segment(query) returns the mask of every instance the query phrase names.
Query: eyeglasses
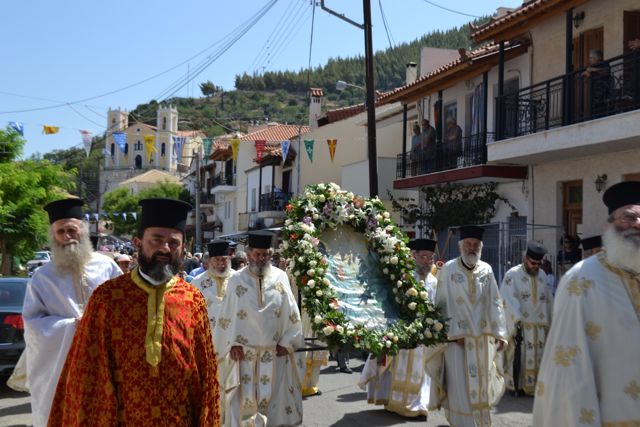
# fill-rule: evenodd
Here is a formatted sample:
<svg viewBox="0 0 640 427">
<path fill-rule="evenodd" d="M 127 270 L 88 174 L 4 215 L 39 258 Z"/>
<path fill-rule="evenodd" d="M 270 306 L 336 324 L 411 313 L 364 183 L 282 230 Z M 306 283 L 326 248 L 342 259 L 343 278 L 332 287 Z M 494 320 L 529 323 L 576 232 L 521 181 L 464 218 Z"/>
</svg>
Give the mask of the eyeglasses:
<svg viewBox="0 0 640 427">
<path fill-rule="evenodd" d="M 616 218 L 614 218 L 614 221 L 618 221 L 625 224 L 633 224 L 637 223 L 640 218 L 640 214 L 633 212 L 625 212 Z"/>
<path fill-rule="evenodd" d="M 526 258 L 526 259 L 531 265 L 536 266 L 541 266 L 542 264 L 542 262 L 540 261 L 535 261 L 527 257 Z"/>
</svg>

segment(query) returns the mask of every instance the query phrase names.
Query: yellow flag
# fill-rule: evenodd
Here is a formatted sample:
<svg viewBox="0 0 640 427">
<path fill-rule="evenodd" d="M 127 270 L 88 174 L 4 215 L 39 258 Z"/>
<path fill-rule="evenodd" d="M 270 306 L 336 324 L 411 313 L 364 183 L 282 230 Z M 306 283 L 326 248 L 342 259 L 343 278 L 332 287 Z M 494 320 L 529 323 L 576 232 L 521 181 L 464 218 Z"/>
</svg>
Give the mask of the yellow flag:
<svg viewBox="0 0 640 427">
<path fill-rule="evenodd" d="M 152 159 L 152 155 L 156 153 L 155 141 L 155 137 L 152 135 L 145 135 L 144 137 L 144 141 L 148 156 L 149 163 Z"/>
<path fill-rule="evenodd" d="M 328 143 L 331 161 L 332 162 L 334 161 L 335 151 L 336 151 L 337 139 L 327 139 L 327 143 Z"/>
<path fill-rule="evenodd" d="M 59 127 L 55 126 L 45 125 L 43 125 L 43 133 L 46 135 L 55 134 L 59 132 Z"/>
<path fill-rule="evenodd" d="M 238 152 L 240 141 L 239 139 L 232 139 L 231 138 L 230 143 L 232 150 L 232 157 L 235 162 L 237 160 Z"/>
</svg>

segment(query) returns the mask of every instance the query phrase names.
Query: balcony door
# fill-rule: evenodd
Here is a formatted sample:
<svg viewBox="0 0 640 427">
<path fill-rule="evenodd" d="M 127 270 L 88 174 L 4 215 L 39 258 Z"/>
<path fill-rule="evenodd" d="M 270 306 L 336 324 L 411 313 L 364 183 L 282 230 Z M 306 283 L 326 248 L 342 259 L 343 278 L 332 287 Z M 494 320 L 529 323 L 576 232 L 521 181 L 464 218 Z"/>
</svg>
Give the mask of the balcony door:
<svg viewBox="0 0 640 427">
<path fill-rule="evenodd" d="M 573 236 L 577 236 L 581 231 L 582 226 L 583 184 L 582 180 L 577 180 L 562 183 L 563 189 L 563 226 L 566 233 Z"/>
<path fill-rule="evenodd" d="M 583 32 L 573 40 L 573 70 L 578 70 L 589 66 L 588 58 L 590 50 L 598 50 L 603 53 L 603 59 L 605 58 L 603 48 L 603 40 L 604 32 L 603 27 L 588 30 Z M 574 83 L 574 110 L 573 121 L 577 122 L 587 118 L 591 117 L 590 104 L 590 85 L 589 79 L 585 78 L 577 77 Z"/>
</svg>

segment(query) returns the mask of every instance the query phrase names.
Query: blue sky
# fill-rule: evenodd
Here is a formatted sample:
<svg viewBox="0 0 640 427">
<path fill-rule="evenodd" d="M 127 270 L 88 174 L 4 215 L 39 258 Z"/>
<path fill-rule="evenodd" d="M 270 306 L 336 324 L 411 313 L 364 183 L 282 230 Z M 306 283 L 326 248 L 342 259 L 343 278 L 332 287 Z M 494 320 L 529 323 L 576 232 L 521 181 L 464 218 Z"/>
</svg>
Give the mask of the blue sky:
<svg viewBox="0 0 640 427">
<path fill-rule="evenodd" d="M 220 54 L 220 48 L 238 28 L 271 2 L 267 0 L 184 0 L 177 2 L 163 0 L 107 1 L 67 0 L 2 0 L 3 23 L 0 27 L 0 38 L 3 42 L 3 57 L 0 84 L 0 123 L 4 126 L 9 121 L 25 122 L 25 156 L 81 145 L 79 130 L 85 129 L 97 134 L 105 130 L 107 108 L 130 109 L 170 92 L 174 83 L 193 73 L 208 55 L 220 55 L 191 82 L 177 91 L 176 96 L 201 96 L 198 84 L 208 79 L 227 90 L 233 90 L 235 74 L 267 70 L 298 70 L 308 65 L 312 9 L 310 0 L 277 0 L 264 16 L 224 53 Z M 397 44 L 413 40 L 433 30 L 444 30 L 469 22 L 472 18 L 438 8 L 433 3 L 471 15 L 492 14 L 498 6 L 518 7 L 521 0 L 448 0 L 371 0 L 373 21 L 373 43 L 375 51 L 390 47 L 381 16 L 381 3 L 393 41 Z M 364 54 L 363 31 L 323 11 L 318 6 L 316 10 L 311 62 L 313 66 L 324 64 L 330 57 L 344 57 Z M 362 22 L 362 2 L 358 0 L 325 0 L 326 5 L 358 22 Z M 42 136 L 44 124 L 61 127 L 57 135 Z M 120 90 L 147 79 L 144 83 Z"/>
</svg>

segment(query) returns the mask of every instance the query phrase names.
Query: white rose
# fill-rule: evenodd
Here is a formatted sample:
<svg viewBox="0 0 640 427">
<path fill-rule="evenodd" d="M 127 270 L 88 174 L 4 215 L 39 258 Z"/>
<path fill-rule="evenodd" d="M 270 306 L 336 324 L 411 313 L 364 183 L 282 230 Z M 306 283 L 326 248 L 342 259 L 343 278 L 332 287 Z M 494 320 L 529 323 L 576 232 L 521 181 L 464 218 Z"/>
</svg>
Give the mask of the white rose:
<svg viewBox="0 0 640 427">
<path fill-rule="evenodd" d="M 378 213 L 375 217 L 375 218 L 377 221 L 381 221 L 382 220 L 382 216 L 379 214 Z"/>
<path fill-rule="evenodd" d="M 308 248 L 304 250 L 304 253 L 309 255 L 312 254 L 313 251 L 309 248 Z"/>
<path fill-rule="evenodd" d="M 414 288 L 412 287 L 406 291 L 406 295 L 412 297 L 414 297 L 418 295 L 418 291 Z"/>
<path fill-rule="evenodd" d="M 432 338 L 432 333 L 427 329 L 426 331 L 425 329 L 424 336 L 427 338 Z"/>
<path fill-rule="evenodd" d="M 389 212 L 386 212 L 386 210 L 383 214 L 384 218 L 387 218 L 387 220 L 390 216 Z"/>
<path fill-rule="evenodd" d="M 309 269 L 308 271 L 307 269 L 307 275 L 311 277 L 313 277 L 315 275 L 315 271 L 313 269 Z"/>
<path fill-rule="evenodd" d="M 387 332 L 387 336 L 392 338 L 393 336 L 394 338 L 394 334 L 393 332 L 389 332 L 388 334 Z"/>
<path fill-rule="evenodd" d="M 354 343 L 354 348 L 358 349 L 359 348 L 361 347 L 359 343 L 355 342 L 357 343 Z"/>
<path fill-rule="evenodd" d="M 288 242 L 284 241 L 282 243 L 282 248 L 285 249 L 285 250 L 289 248 L 289 246 Z"/>
<path fill-rule="evenodd" d="M 317 185 L 317 188 L 320 190 L 324 190 L 326 188 L 324 184 L 321 183 Z"/>
<path fill-rule="evenodd" d="M 383 271 L 383 273 L 386 274 L 384 275 L 389 274 L 389 272 L 388 268 L 384 268 Z"/>
<path fill-rule="evenodd" d="M 408 308 L 411 310 L 415 310 L 417 306 L 418 305 L 414 302 L 412 302 L 408 304 Z"/>
<path fill-rule="evenodd" d="M 317 290 L 316 292 L 316 296 L 321 297 L 322 297 L 323 293 L 322 290 Z"/>
<path fill-rule="evenodd" d="M 287 229 L 291 231 L 294 230 L 294 226 L 293 225 L 289 225 L 288 227 L 287 225 Z"/>
<path fill-rule="evenodd" d="M 334 329 L 333 327 L 328 325 L 322 330 L 325 335 L 327 336 L 331 335 L 334 331 Z"/>
<path fill-rule="evenodd" d="M 317 265 L 317 261 L 313 260 L 309 262 L 309 266 L 314 267 Z"/>
<path fill-rule="evenodd" d="M 323 278 L 322 280 L 323 284 L 327 285 L 327 287 L 330 283 L 329 279 L 327 278 Z"/>
<path fill-rule="evenodd" d="M 427 300 L 428 296 L 428 293 L 425 291 L 421 291 L 420 294 L 420 298 L 424 300 Z"/>
<path fill-rule="evenodd" d="M 397 256 L 395 256 L 390 258 L 390 263 L 394 265 L 397 265 L 399 260 Z"/>
<path fill-rule="evenodd" d="M 390 277 L 391 280 L 395 280 L 396 278 L 395 274 L 391 274 Z"/>
<path fill-rule="evenodd" d="M 396 336 L 393 337 L 393 342 L 396 343 L 399 341 L 399 338 Z"/>
<path fill-rule="evenodd" d="M 432 325 L 434 322 L 434 320 L 432 318 L 428 317 L 429 318 L 425 318 L 427 319 L 425 320 L 428 325 Z"/>
<path fill-rule="evenodd" d="M 338 333 L 342 334 L 344 332 L 344 328 L 340 325 L 337 325 L 335 328 Z"/>
<path fill-rule="evenodd" d="M 315 286 L 315 281 L 312 279 L 307 282 L 308 287 L 310 288 L 314 288 Z"/>
<path fill-rule="evenodd" d="M 400 281 L 397 281 L 396 285 L 398 288 L 402 287 L 403 283 L 403 282 L 399 280 Z"/>
<path fill-rule="evenodd" d="M 398 290 L 397 288 L 392 288 L 392 292 L 395 294 L 397 294 Z"/>
<path fill-rule="evenodd" d="M 434 330 L 437 331 L 438 331 L 442 330 L 443 326 L 443 324 L 439 322 L 436 322 L 434 326 Z"/>
<path fill-rule="evenodd" d="M 299 277 L 300 276 L 300 272 L 299 271 L 295 271 L 294 274 L 295 277 Z"/>
<path fill-rule="evenodd" d="M 314 318 L 314 322 L 317 324 L 318 324 L 322 323 L 323 319 L 320 315 L 316 315 Z"/>
<path fill-rule="evenodd" d="M 326 199 L 324 195 L 320 195 L 319 194 L 318 199 L 320 202 L 325 202 Z"/>
<path fill-rule="evenodd" d="M 324 274 L 326 272 L 322 269 L 317 269 L 317 273 L 320 275 Z"/>
<path fill-rule="evenodd" d="M 320 218 L 319 214 L 313 214 L 313 220 L 318 220 Z"/>
<path fill-rule="evenodd" d="M 352 192 L 348 192 L 346 195 L 346 197 L 350 200 L 354 198 L 354 194 Z"/>
<path fill-rule="evenodd" d="M 388 349 L 389 348 L 392 346 L 392 342 L 390 341 L 385 341 L 385 345 Z"/>
<path fill-rule="evenodd" d="M 398 297 L 395 298 L 396 303 L 400 304 L 401 302 L 400 298 Z"/>
<path fill-rule="evenodd" d="M 288 226 L 292 224 L 292 221 L 289 219 L 287 219 L 284 224 L 286 225 L 284 226 Z"/>
<path fill-rule="evenodd" d="M 305 259 L 303 258 L 305 257 L 300 256 L 298 259 L 299 262 L 302 263 L 303 263 Z"/>
</svg>

